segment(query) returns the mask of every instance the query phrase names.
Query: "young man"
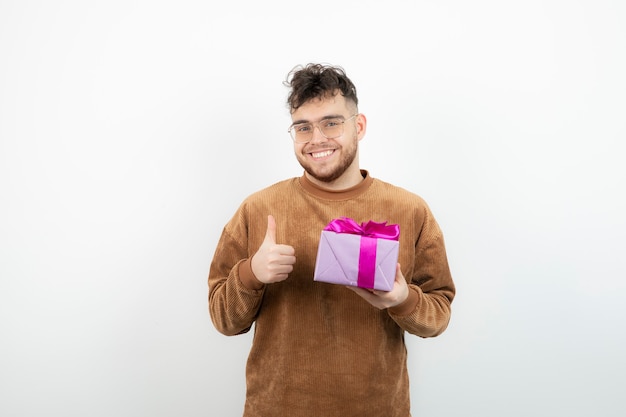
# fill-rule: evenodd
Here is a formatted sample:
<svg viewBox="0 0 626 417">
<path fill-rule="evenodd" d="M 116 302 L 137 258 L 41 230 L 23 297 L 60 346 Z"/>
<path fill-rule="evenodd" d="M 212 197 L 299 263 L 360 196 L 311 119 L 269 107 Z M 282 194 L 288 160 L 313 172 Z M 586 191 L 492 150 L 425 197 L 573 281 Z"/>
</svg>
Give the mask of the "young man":
<svg viewBox="0 0 626 417">
<path fill-rule="evenodd" d="M 366 131 L 366 117 L 358 112 L 356 89 L 342 68 L 311 64 L 291 72 L 287 83 L 291 88 L 288 101 L 293 122 L 290 129 L 296 157 L 304 169 L 302 176 L 277 183 L 248 197 L 225 227 L 216 249 L 209 273 L 209 310 L 214 325 L 222 334 L 235 335 L 247 332 L 255 324 L 254 339 L 248 359 L 246 374 L 247 391 L 244 416 L 311 416 L 410 417 L 409 385 L 404 332 L 431 338 L 443 332 L 449 321 L 455 289 L 448 265 L 442 233 L 426 203 L 417 195 L 374 178 L 359 167 L 358 146 Z M 399 254 L 393 290 L 386 292 L 313 281 L 317 250 L 322 230 L 331 220 L 347 216 L 358 223 L 372 221 L 400 225 Z"/>
</svg>

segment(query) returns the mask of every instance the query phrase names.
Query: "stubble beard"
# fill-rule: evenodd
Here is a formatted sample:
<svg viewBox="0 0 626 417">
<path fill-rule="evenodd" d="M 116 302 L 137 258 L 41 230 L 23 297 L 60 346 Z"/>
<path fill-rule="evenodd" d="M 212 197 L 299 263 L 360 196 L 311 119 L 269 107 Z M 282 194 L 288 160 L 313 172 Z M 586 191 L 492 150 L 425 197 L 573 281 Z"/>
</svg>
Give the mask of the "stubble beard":
<svg viewBox="0 0 626 417">
<path fill-rule="evenodd" d="M 337 165 L 331 171 L 325 172 L 316 172 L 310 164 L 308 164 L 304 158 L 297 158 L 300 164 L 309 175 L 319 181 L 326 183 L 330 183 L 341 177 L 353 163 L 356 157 L 357 151 L 357 143 L 358 141 L 355 134 L 349 148 L 340 148 L 345 152 Z"/>
</svg>

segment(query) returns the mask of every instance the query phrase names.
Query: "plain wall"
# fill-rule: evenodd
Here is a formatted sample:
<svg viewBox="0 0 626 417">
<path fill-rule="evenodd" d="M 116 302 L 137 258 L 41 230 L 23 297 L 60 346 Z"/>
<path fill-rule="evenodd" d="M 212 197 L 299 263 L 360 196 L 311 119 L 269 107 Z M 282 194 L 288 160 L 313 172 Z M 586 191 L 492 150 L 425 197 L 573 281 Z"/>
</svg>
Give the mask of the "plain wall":
<svg viewBox="0 0 626 417">
<path fill-rule="evenodd" d="M 161 1 L 5 1 L 0 1 L 0 416 L 241 416 L 245 392 L 244 367 L 252 336 L 224 337 L 212 328 L 207 309 L 207 273 L 222 228 L 245 196 L 280 179 L 302 175 L 286 130 L 290 122 L 282 82 L 295 64 L 326 62 L 343 66 L 358 88 L 361 112 L 368 116 L 368 131 L 361 145 L 361 165 L 374 176 L 407 188 L 426 199 L 444 231 L 450 263 L 458 289 L 449 330 L 434 340 L 407 337 L 414 416 L 623 416 L 626 363 L 625 169 L 623 148 L 626 137 L 626 5 L 618 0 L 444 1 L 269 1 L 211 2 L 195 0 Z"/>
</svg>

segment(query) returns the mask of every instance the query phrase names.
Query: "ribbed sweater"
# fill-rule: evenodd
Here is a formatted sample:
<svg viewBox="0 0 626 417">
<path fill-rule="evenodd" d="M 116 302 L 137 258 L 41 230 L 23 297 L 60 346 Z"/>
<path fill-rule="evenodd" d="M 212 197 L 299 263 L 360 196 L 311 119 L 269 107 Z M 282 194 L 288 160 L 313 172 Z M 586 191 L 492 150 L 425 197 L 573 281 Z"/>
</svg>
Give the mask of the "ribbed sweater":
<svg viewBox="0 0 626 417">
<path fill-rule="evenodd" d="M 405 332 L 422 337 L 438 336 L 448 326 L 455 289 L 449 268 L 442 233 L 427 204 L 422 198 L 406 190 L 374 178 L 362 170 L 364 180 L 352 188 L 338 192 L 320 189 L 304 176 L 279 182 L 247 197 L 223 230 L 212 261 L 208 279 L 210 316 L 217 330 L 226 335 L 247 333 L 254 326 L 254 336 L 246 367 L 246 395 L 244 417 L 290 416 L 361 417 L 410 417 L 409 379 L 407 371 L 407 352 L 404 341 Z M 399 306 L 383 310 L 373 307 L 358 295 L 344 286 L 313 281 L 313 274 L 321 231 L 332 219 L 349 216 L 358 223 L 370 220 L 400 225 L 399 260 L 402 272 L 409 285 L 409 298 Z M 276 242 L 295 247 L 296 264 L 286 280 L 278 283 L 263 285 L 253 276 L 249 261 L 264 240 L 269 213 L 276 219 Z"/>
</svg>

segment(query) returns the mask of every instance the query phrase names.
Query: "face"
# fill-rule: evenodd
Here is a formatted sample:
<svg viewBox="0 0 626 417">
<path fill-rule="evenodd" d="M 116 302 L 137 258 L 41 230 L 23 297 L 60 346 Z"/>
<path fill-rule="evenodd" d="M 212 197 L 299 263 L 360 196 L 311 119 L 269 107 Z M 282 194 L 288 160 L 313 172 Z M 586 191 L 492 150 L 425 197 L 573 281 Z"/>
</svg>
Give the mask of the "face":
<svg viewBox="0 0 626 417">
<path fill-rule="evenodd" d="M 358 143 L 365 134 L 366 121 L 364 116 L 360 114 L 350 119 L 357 111 L 355 105 L 350 105 L 340 93 L 335 96 L 312 100 L 306 103 L 292 113 L 292 120 L 294 124 L 308 122 L 315 123 L 329 117 L 340 117 L 347 121 L 343 125 L 343 134 L 336 138 L 328 139 L 323 136 L 317 127 L 313 129 L 313 136 L 310 142 L 304 143 L 293 143 L 296 157 L 308 176 L 310 180 L 328 188 L 348 188 L 358 183 L 362 179 L 358 161 Z"/>
</svg>

